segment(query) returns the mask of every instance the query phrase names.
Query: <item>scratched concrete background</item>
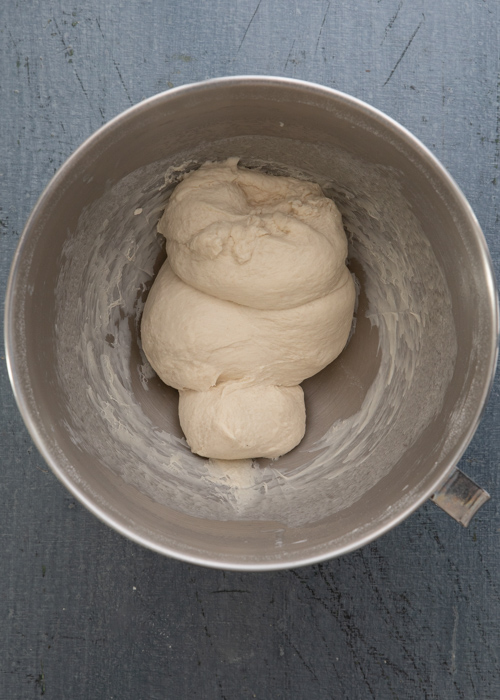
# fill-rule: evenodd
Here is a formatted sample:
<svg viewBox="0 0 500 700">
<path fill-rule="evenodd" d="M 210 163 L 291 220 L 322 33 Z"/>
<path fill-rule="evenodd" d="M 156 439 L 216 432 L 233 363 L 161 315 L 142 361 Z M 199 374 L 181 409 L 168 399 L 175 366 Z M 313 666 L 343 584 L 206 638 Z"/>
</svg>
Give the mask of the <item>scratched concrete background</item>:
<svg viewBox="0 0 500 700">
<path fill-rule="evenodd" d="M 256 575 L 211 571 L 169 560 L 138 547 L 101 524 L 65 491 L 37 454 L 18 414 L 2 361 L 1 383 L 0 492 L 0 700 L 49 699 L 299 699 L 500 699 L 500 601 L 499 510 L 500 394 L 497 380 L 482 423 L 460 466 L 493 494 L 466 531 L 429 503 L 395 530 L 361 551 L 331 562 L 294 571 Z M 373 104 L 404 124 L 435 152 L 463 188 L 483 227 L 498 271 L 500 263 L 498 163 L 500 159 L 500 4 L 491 0 L 381 0 L 288 2 L 283 0 L 100 1 L 4 0 L 0 8 L 0 276 L 3 289 L 17 241 L 32 206 L 55 170 L 84 138 L 120 111 L 153 94 L 184 83 L 228 74 L 276 74 L 311 80 L 343 90 Z"/>
</svg>

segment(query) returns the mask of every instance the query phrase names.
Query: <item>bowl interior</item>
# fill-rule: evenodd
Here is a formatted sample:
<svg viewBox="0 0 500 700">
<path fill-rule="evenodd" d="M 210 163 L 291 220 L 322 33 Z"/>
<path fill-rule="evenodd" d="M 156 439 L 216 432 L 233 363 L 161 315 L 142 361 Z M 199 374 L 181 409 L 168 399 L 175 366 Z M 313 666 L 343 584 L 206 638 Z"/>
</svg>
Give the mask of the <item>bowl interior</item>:
<svg viewBox="0 0 500 700">
<path fill-rule="evenodd" d="M 443 171 L 415 141 L 377 113 L 344 96 L 297 83 L 252 80 L 215 82 L 167 93 L 130 110 L 92 137 L 64 166 L 41 199 L 27 227 L 16 263 L 9 306 L 10 358 L 14 383 L 24 416 L 42 452 L 66 485 L 106 522 L 151 548 L 190 560 L 232 568 L 264 568 L 288 566 L 345 552 L 376 536 L 410 512 L 453 466 L 472 435 L 491 377 L 495 339 L 492 280 L 481 234 L 470 211 Z M 166 253 L 155 227 L 175 184 L 183 174 L 207 160 L 219 160 L 238 155 L 243 165 L 317 181 L 341 209 L 349 242 L 350 265 L 359 285 L 358 306 L 349 345 L 334 363 L 304 383 L 308 421 L 306 437 L 296 449 L 277 460 L 228 469 L 191 454 L 183 438 L 177 418 L 177 392 L 161 383 L 149 366 L 140 346 L 139 325 L 145 298 Z"/>
</svg>

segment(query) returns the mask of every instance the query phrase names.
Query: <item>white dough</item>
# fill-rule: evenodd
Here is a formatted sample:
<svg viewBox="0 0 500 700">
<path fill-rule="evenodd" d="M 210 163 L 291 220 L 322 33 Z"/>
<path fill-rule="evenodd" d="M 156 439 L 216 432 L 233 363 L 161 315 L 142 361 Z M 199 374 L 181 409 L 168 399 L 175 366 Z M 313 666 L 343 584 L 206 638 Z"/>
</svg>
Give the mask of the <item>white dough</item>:
<svg viewBox="0 0 500 700">
<path fill-rule="evenodd" d="M 332 292 L 351 277 L 344 261 L 347 255 L 347 244 L 340 213 L 334 203 L 324 196 L 318 185 L 288 177 L 269 176 L 259 172 L 237 167 L 237 159 L 230 159 L 224 163 L 207 164 L 186 178 L 174 191 L 157 230 L 165 236 L 167 252 L 172 269 L 186 283 L 207 294 L 255 308 L 276 310 L 297 306 Z"/>
<path fill-rule="evenodd" d="M 205 391 L 214 386 L 226 381 L 245 381 L 251 384 L 297 385 L 306 378 L 318 372 L 339 355 L 344 346 L 351 326 L 354 291 L 350 276 L 341 288 L 332 293 L 291 309 L 273 310 L 256 309 L 213 297 L 187 285 L 175 275 L 167 261 L 160 270 L 148 297 L 142 321 L 143 346 L 150 362 L 164 382 L 180 390 L 186 389 Z"/>
<path fill-rule="evenodd" d="M 174 191 L 157 229 L 165 235 L 168 258 L 154 282 L 145 306 L 141 328 L 143 348 L 151 364 L 162 380 L 180 391 L 179 415 L 182 429 L 193 452 L 216 459 L 273 458 L 287 452 L 299 443 L 305 432 L 305 408 L 300 382 L 321 370 L 340 354 L 347 340 L 351 326 L 355 295 L 353 280 L 345 264 L 347 243 L 340 215 L 334 203 L 323 195 L 318 185 L 286 177 L 276 177 L 238 167 L 236 158 L 222 163 L 208 163 L 186 177 Z"/>
<path fill-rule="evenodd" d="M 305 409 L 303 392 L 301 386 L 283 387 L 271 385 L 241 386 L 236 383 L 226 383 L 206 391 L 180 391 L 179 414 L 181 425 L 190 434 L 189 443 L 192 450 L 203 457 L 216 455 L 216 459 L 233 460 L 236 452 L 239 459 L 263 457 L 274 458 L 292 449 L 302 440 L 305 430 Z"/>
</svg>

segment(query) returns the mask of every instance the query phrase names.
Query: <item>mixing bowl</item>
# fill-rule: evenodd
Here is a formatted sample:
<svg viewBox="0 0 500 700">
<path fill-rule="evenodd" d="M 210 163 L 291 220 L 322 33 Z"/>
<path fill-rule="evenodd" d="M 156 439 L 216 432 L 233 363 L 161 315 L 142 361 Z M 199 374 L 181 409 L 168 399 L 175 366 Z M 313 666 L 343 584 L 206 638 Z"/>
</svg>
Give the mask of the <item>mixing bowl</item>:
<svg viewBox="0 0 500 700">
<path fill-rule="evenodd" d="M 277 569 L 311 563 L 352 551 L 386 532 L 423 503 L 452 472 L 475 430 L 493 378 L 497 349 L 498 319 L 495 285 L 484 237 L 469 205 L 449 175 L 421 143 L 388 117 L 350 96 L 313 84 L 280 78 L 232 77 L 184 86 L 148 99 L 112 120 L 84 143 L 59 170 L 39 200 L 25 228 L 12 267 L 6 303 L 6 341 L 10 374 L 19 408 L 37 446 L 57 476 L 80 501 L 107 524 L 146 547 L 194 563 L 239 570 Z M 177 392 L 161 383 L 148 364 L 140 346 L 140 318 L 147 293 L 166 253 L 156 225 L 174 186 L 183 175 L 208 160 L 220 160 L 237 155 L 242 165 L 317 181 L 340 208 L 349 241 L 349 264 L 358 284 L 358 303 L 350 339 L 342 355 L 322 372 L 306 381 L 307 435 L 298 447 L 280 459 L 236 466 L 212 463 L 189 452 L 177 419 Z"/>
</svg>

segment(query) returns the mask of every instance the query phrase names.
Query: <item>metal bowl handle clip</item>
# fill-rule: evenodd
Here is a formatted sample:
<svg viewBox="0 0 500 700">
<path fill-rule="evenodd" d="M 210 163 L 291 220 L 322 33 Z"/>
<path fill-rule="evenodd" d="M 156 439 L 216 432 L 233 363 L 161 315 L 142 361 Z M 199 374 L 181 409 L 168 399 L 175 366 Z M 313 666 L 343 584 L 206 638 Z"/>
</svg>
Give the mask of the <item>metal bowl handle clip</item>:
<svg viewBox="0 0 500 700">
<path fill-rule="evenodd" d="M 490 499 L 490 495 L 459 469 L 457 467 L 438 490 L 431 496 L 431 500 L 450 516 L 466 528 L 468 526 L 472 518 L 482 505 Z"/>
</svg>

